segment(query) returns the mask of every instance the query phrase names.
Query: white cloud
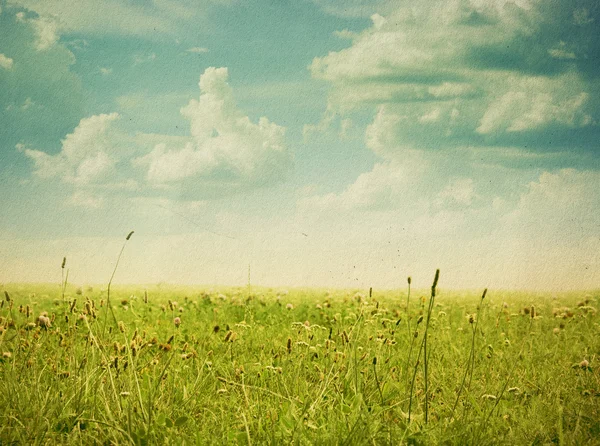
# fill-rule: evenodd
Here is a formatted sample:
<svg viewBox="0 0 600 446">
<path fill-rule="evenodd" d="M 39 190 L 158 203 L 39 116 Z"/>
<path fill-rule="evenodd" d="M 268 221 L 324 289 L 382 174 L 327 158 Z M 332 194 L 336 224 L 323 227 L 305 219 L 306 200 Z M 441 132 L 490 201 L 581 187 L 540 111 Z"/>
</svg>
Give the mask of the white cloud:
<svg viewBox="0 0 600 446">
<path fill-rule="evenodd" d="M 419 122 L 423 123 L 432 122 L 437 122 L 440 118 L 440 110 L 439 108 L 435 108 L 428 113 L 423 115 L 419 118 Z"/>
<path fill-rule="evenodd" d="M 81 185 L 106 180 L 105 175 L 114 167 L 115 161 L 113 157 L 116 151 L 114 137 L 109 130 L 112 123 L 120 117 L 117 113 L 96 115 L 82 120 L 72 133 L 67 135 L 63 141 L 61 151 L 54 156 L 38 150 L 25 149 L 25 154 L 34 161 L 35 167 L 34 174 L 41 178 L 48 178 L 59 177 L 65 182 Z"/>
<path fill-rule="evenodd" d="M 402 162 L 396 161 L 377 163 L 371 171 L 359 175 L 355 181 L 339 194 L 332 193 L 305 197 L 299 200 L 298 205 L 302 212 L 323 211 L 377 210 L 410 207 L 421 200 L 420 193 L 422 191 L 420 183 L 427 164 L 414 152 L 411 160 L 408 155 Z"/>
<path fill-rule="evenodd" d="M 573 17 L 574 23 L 580 26 L 584 26 L 589 24 L 593 22 L 594 20 L 590 15 L 589 10 L 586 8 L 576 8 L 573 12 Z"/>
<path fill-rule="evenodd" d="M 548 54 L 552 57 L 556 59 L 575 59 L 577 58 L 576 54 L 568 49 L 564 41 L 561 41 L 557 47 L 548 50 Z"/>
<path fill-rule="evenodd" d="M 156 58 L 156 54 L 152 52 L 153 53 L 143 54 L 135 54 L 132 59 L 133 59 L 133 63 L 134 65 L 138 65 L 144 63 L 148 63 L 152 62 L 157 59 Z"/>
<path fill-rule="evenodd" d="M 13 59 L 4 55 L 5 54 L 0 53 L 0 68 L 7 70 L 10 70 L 13 66 Z"/>
<path fill-rule="evenodd" d="M 208 68 L 200 78 L 200 97 L 181 109 L 181 114 L 190 121 L 191 137 L 154 134 L 127 135 L 113 126 L 120 116 L 116 113 L 96 115 L 81 120 L 75 130 L 63 139 L 60 152 L 54 155 L 31 148 L 20 149 L 34 162 L 34 176 L 46 179 L 56 178 L 77 188 L 99 191 L 121 191 L 136 192 L 144 187 L 168 193 L 177 190 L 189 200 L 235 193 L 281 181 L 291 164 L 291 157 L 285 143 L 285 129 L 262 117 L 255 124 L 237 108 L 228 79 L 227 68 Z M 128 104 L 130 99 L 123 99 L 122 105 Z"/>
<path fill-rule="evenodd" d="M 331 82 L 327 113 L 344 115 L 363 107 L 378 107 L 378 114 L 368 132 L 370 144 L 378 155 L 389 156 L 392 147 L 428 150 L 470 144 L 501 145 L 506 143 L 532 148 L 531 132 L 547 132 L 554 125 L 562 131 L 590 126 L 595 122 L 594 108 L 598 101 L 597 88 L 586 71 L 592 70 L 585 61 L 596 48 L 597 42 L 579 30 L 572 20 L 581 24 L 593 19 L 587 9 L 576 10 L 565 4 L 563 8 L 539 1 L 493 2 L 474 0 L 432 0 L 424 2 L 390 2 L 372 18 L 373 26 L 351 37 L 351 46 L 314 59 L 310 67 L 313 77 Z M 383 133 L 391 139 L 384 144 L 376 140 Z M 389 128 L 384 132 L 372 132 L 380 125 Z"/>
<path fill-rule="evenodd" d="M 51 47 L 58 41 L 57 22 L 52 18 L 44 17 L 40 17 L 31 21 L 37 33 L 37 38 L 36 47 L 38 51 L 44 51 Z"/>
<path fill-rule="evenodd" d="M 518 132 L 540 128 L 552 124 L 559 124 L 570 127 L 583 127 L 592 123 L 592 118 L 587 109 L 589 94 L 582 90 L 582 84 L 572 75 L 566 75 L 553 79 L 541 77 L 530 77 L 525 79 L 515 80 L 513 87 L 509 91 L 490 103 L 477 129 L 477 133 L 486 134 L 499 131 Z"/>
<path fill-rule="evenodd" d="M 15 16 L 17 22 L 22 23 L 26 23 L 32 26 L 36 36 L 35 47 L 37 51 L 44 51 L 50 49 L 59 40 L 58 27 L 58 20 L 55 14 L 41 15 L 37 17 L 30 17 L 23 12 L 18 12 Z"/>
<path fill-rule="evenodd" d="M 191 138 L 183 148 L 168 148 L 166 144 L 158 144 L 151 153 L 134 160 L 135 166 L 147 166 L 147 178 L 149 182 L 157 185 L 177 182 L 188 179 L 214 181 L 218 178 L 224 183 L 237 188 L 280 178 L 289 163 L 290 158 L 284 141 L 285 129 L 271 122 L 265 117 L 260 118 L 258 123 L 254 123 L 238 109 L 235 103 L 232 90 L 228 83 L 228 72 L 226 68 L 208 68 L 200 78 L 199 84 L 201 93 L 199 100 L 192 100 L 180 111 L 190 122 Z"/>
<path fill-rule="evenodd" d="M 209 51 L 209 49 L 205 47 L 194 47 L 187 49 L 186 52 L 198 54 L 208 53 Z"/>
</svg>

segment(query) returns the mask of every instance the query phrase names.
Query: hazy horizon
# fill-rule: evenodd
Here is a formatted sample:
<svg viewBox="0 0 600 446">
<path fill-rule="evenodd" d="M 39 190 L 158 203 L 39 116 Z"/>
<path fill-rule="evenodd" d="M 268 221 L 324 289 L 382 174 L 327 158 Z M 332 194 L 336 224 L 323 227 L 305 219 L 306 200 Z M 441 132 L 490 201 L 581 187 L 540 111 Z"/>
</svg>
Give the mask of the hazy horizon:
<svg viewBox="0 0 600 446">
<path fill-rule="evenodd" d="M 412 2 L 379 0 L 301 0 L 297 2 L 216 0 L 153 0 L 148 2 L 107 0 L 0 0 L 0 282 L 59 283 L 61 259 L 66 256 L 73 283 L 107 283 L 127 233 L 135 231 L 123 254 L 114 283 L 153 283 L 246 285 L 251 264 L 251 283 L 264 286 L 403 289 L 409 275 L 418 288 L 427 288 L 439 267 L 442 289 L 584 290 L 600 288 L 600 7 L 593 0 L 465 0 Z"/>
</svg>

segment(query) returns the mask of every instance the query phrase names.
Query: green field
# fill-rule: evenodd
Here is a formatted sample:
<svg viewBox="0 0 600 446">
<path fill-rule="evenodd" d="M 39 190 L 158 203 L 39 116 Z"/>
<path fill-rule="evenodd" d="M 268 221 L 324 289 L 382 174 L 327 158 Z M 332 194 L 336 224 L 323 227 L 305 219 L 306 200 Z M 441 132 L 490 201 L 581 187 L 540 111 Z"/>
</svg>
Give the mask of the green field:
<svg viewBox="0 0 600 446">
<path fill-rule="evenodd" d="M 44 286 L 6 284 L 0 316 L 0 444 L 265 444 L 598 444 L 600 440 L 600 318 L 597 312 L 599 293 L 550 295 L 489 291 L 483 300 L 480 293 L 456 293 L 439 288 L 432 303 L 430 290 L 373 291 L 365 290 L 283 290 L 252 288 L 119 287 L 111 290 L 109 310 L 106 291 L 98 287 Z"/>
</svg>

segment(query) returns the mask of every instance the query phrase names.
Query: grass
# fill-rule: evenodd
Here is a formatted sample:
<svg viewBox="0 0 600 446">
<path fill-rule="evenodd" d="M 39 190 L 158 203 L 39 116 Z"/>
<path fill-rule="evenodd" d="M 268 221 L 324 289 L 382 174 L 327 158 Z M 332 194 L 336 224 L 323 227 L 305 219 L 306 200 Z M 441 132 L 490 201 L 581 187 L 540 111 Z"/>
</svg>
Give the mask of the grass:
<svg viewBox="0 0 600 446">
<path fill-rule="evenodd" d="M 113 287 L 107 312 L 107 289 L 79 289 L 63 281 L 61 286 L 5 285 L 7 294 L 0 310 L 0 444 L 110 443 L 121 444 L 227 444 L 315 444 L 598 444 L 600 436 L 600 319 L 596 311 L 600 295 L 565 294 L 557 297 L 489 291 L 483 300 L 480 293 L 450 293 L 440 289 L 366 293 L 354 291 L 282 290 L 239 288 L 202 289 L 169 287 Z M 49 328 L 38 320 L 44 311 L 51 322 Z"/>
</svg>

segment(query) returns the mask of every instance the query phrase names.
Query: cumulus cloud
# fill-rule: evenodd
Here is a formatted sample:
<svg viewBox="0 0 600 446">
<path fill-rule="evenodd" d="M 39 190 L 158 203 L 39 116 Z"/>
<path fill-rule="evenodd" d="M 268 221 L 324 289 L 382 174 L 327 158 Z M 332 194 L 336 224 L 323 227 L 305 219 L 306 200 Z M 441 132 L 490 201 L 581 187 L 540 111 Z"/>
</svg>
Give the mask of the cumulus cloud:
<svg viewBox="0 0 600 446">
<path fill-rule="evenodd" d="M 425 199 L 422 186 L 423 173 L 427 170 L 427 163 L 416 153 L 407 154 L 402 162 L 393 160 L 376 164 L 371 171 L 359 175 L 354 183 L 348 186 L 345 190 L 338 194 L 334 193 L 304 197 L 299 200 L 299 208 L 302 212 L 323 211 L 381 210 L 403 208 L 407 208 Z"/>
<path fill-rule="evenodd" d="M 58 40 L 57 27 L 57 23 L 54 19 L 45 17 L 41 17 L 36 19 L 32 19 L 32 22 L 35 28 L 37 33 L 37 37 L 36 48 L 40 51 L 46 50 L 54 45 Z"/>
<path fill-rule="evenodd" d="M 191 47 L 186 50 L 186 52 L 190 53 L 201 54 L 209 52 L 209 49 L 205 47 Z"/>
<path fill-rule="evenodd" d="M 190 123 L 190 137 L 139 133 L 132 135 L 123 132 L 115 123 L 120 117 L 118 113 L 101 114 L 82 119 L 73 131 L 61 140 L 61 151 L 54 154 L 21 144 L 17 146 L 34 164 L 34 175 L 41 179 L 57 179 L 78 189 L 95 190 L 96 196 L 102 191 L 119 190 L 137 194 L 142 186 L 150 193 L 170 192 L 177 191 L 182 198 L 192 201 L 201 198 L 214 197 L 241 192 L 281 181 L 290 167 L 291 157 L 285 141 L 285 129 L 262 116 L 256 123 L 237 108 L 232 90 L 228 83 L 228 72 L 226 68 L 208 68 L 200 78 L 200 98 L 191 100 L 180 112 Z M 96 198 L 89 200 L 89 195 L 76 194 L 70 203 L 79 205 L 99 203 Z"/>
<path fill-rule="evenodd" d="M 50 155 L 42 151 L 30 149 L 25 149 L 24 154 L 34 161 L 35 169 L 34 174 L 41 178 L 51 178 L 58 177 L 65 182 L 80 185 L 84 185 L 105 180 L 107 175 L 114 167 L 116 161 L 114 157 L 115 143 L 111 138 L 110 127 L 112 122 L 118 119 L 119 115 L 115 113 L 98 115 L 82 119 L 73 132 L 69 134 L 63 139 L 61 152 L 55 155 Z"/>
<path fill-rule="evenodd" d="M 219 188 L 219 183 L 226 189 L 238 189 L 242 187 L 257 186 L 262 184 L 280 180 L 288 167 L 290 160 L 290 156 L 285 144 L 285 129 L 262 117 L 255 124 L 237 108 L 232 89 L 228 83 L 228 68 L 214 68 L 210 67 L 201 75 L 199 85 L 201 94 L 198 100 L 194 99 L 181 109 L 182 115 L 190 121 L 191 139 L 182 147 L 171 148 L 165 143 L 157 144 L 151 152 L 134 160 L 134 165 L 147 168 L 147 182 L 156 185 L 176 185 L 180 187 L 197 187 L 197 194 L 202 194 L 202 185 L 211 188 Z"/>
<path fill-rule="evenodd" d="M 484 114 L 476 131 L 485 134 L 499 131 L 514 132 L 519 132 L 541 128 L 550 125 L 572 127 L 584 127 L 592 124 L 592 118 L 586 107 L 589 100 L 589 93 L 583 91 L 582 82 L 570 75 L 550 79 L 542 77 L 529 77 L 515 80 L 514 85 L 510 90 L 491 102 Z"/>
<path fill-rule="evenodd" d="M 1 53 L 0 54 L 0 68 L 7 70 L 11 69 L 13 65 L 13 59 Z"/>
<path fill-rule="evenodd" d="M 403 1 L 386 4 L 386 12 L 371 16 L 373 26 L 353 36 L 349 47 L 314 59 L 310 67 L 313 77 L 330 82 L 333 87 L 327 108 L 343 114 L 367 106 L 375 106 L 379 109 L 373 125 L 387 125 L 397 148 L 408 147 L 426 150 L 460 146 L 491 146 L 512 145 L 539 151 L 547 150 L 547 138 L 535 138 L 533 134 L 568 134 L 574 146 L 589 147 L 592 140 L 600 136 L 596 115 L 600 101 L 598 86 L 599 66 L 591 63 L 600 48 L 600 39 L 594 28 L 598 12 L 591 1 L 584 1 L 576 9 L 572 3 L 531 1 L 486 2 L 477 0 L 430 1 L 416 3 Z M 381 145 L 374 140 L 379 155 L 382 151 Z M 573 141 L 578 129 L 581 137 Z"/>
</svg>

